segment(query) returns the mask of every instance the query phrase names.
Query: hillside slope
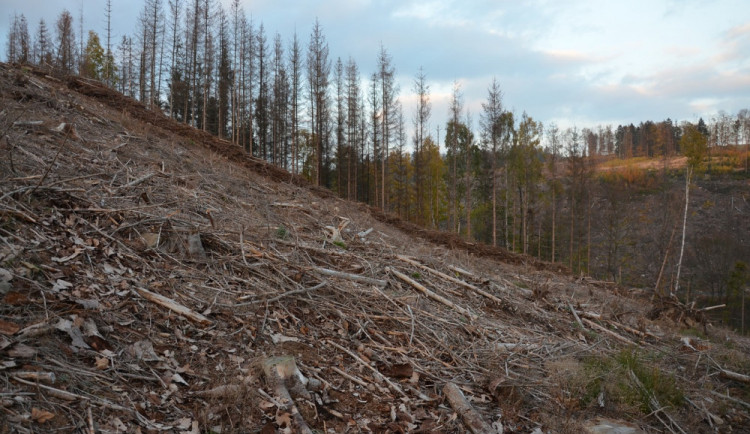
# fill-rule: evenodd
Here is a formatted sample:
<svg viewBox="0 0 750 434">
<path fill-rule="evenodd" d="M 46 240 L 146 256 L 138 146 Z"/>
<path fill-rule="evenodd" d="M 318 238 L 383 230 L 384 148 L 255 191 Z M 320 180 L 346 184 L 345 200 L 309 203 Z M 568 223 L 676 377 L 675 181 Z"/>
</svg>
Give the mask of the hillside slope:
<svg viewBox="0 0 750 434">
<path fill-rule="evenodd" d="M 344 201 L 249 156 L 230 144 L 174 122 L 100 86 L 77 79 L 63 81 L 0 64 L 0 148 L 5 157 L 0 164 L 0 432 L 307 432 L 418 432 L 466 432 L 470 426 L 489 432 L 577 432 L 610 419 L 647 432 L 738 432 L 750 430 L 749 341 L 701 322 L 703 313 L 667 300 L 653 304 L 640 294 L 602 282 L 576 278 L 548 264 L 416 228 L 361 205 Z M 457 385 L 473 411 L 445 399 L 457 390 L 445 384 Z"/>
</svg>

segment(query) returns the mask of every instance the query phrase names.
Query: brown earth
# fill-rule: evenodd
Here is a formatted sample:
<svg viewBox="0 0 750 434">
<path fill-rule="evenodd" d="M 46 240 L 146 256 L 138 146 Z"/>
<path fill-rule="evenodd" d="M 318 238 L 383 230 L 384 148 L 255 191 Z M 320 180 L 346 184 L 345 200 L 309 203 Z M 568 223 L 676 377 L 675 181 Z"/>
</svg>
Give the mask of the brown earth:
<svg viewBox="0 0 750 434">
<path fill-rule="evenodd" d="M 0 63 L 0 135 L 0 248 L 0 432 L 299 432 L 305 424 L 315 432 L 467 432 L 467 426 L 445 398 L 443 386 L 455 382 L 483 421 L 498 432 L 582 432 L 587 424 L 602 418 L 626 421 L 646 432 L 740 432 L 750 430 L 749 341 L 705 322 L 704 313 L 671 300 L 652 301 L 640 292 L 571 275 L 562 267 L 417 227 L 361 204 L 350 203 L 243 152 L 239 147 L 173 121 L 100 85 L 77 78 L 60 80 Z M 266 369 L 291 360 L 309 383 L 305 388 Z M 294 395 L 294 409 L 279 391 L 279 384 Z"/>
</svg>

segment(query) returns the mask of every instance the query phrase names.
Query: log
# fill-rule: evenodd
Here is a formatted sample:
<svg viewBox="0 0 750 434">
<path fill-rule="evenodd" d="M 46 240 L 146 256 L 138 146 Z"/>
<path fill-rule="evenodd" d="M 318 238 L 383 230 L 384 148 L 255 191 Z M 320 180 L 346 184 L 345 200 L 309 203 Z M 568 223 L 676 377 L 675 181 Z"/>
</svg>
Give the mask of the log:
<svg viewBox="0 0 750 434">
<path fill-rule="evenodd" d="M 741 382 L 746 384 L 750 384 L 750 376 L 722 369 L 719 375 L 724 378 L 733 380 Z"/>
<path fill-rule="evenodd" d="M 482 418 L 469 403 L 459 388 L 453 382 L 449 382 L 444 385 L 443 392 L 451 406 L 462 419 L 471 432 L 475 434 L 484 434 L 492 432 L 491 426 L 486 422 Z"/>
<path fill-rule="evenodd" d="M 137 288 L 137 294 L 146 299 L 152 302 L 162 306 L 190 320 L 202 325 L 209 325 L 213 322 L 206 317 L 189 309 L 162 295 L 154 293 L 143 288 Z"/>
<path fill-rule="evenodd" d="M 457 305 L 446 298 L 433 292 L 404 274 L 395 269 L 389 269 L 393 274 L 399 278 L 424 294 L 428 297 L 445 305 L 467 316 L 473 320 L 478 319 L 477 315 L 462 307 Z"/>
<path fill-rule="evenodd" d="M 291 383 L 298 384 L 302 376 L 297 367 L 293 357 L 289 356 L 268 358 L 264 363 L 264 373 L 269 386 L 278 400 L 279 410 L 289 412 L 292 418 L 292 423 L 294 427 L 294 432 L 304 434 L 312 434 L 312 431 L 307 424 L 296 406 L 289 392 L 287 383 Z"/>
<path fill-rule="evenodd" d="M 397 255 L 397 258 L 403 261 L 415 266 L 439 277 L 462 286 L 475 292 L 499 304 L 503 304 L 502 300 L 491 294 L 473 285 L 439 271 L 426 266 L 404 255 Z"/>
<path fill-rule="evenodd" d="M 590 326 L 611 336 L 620 341 L 629 345 L 636 345 L 636 343 L 631 340 L 624 337 L 588 319 L 584 317 L 581 320 Z"/>
<path fill-rule="evenodd" d="M 364 276 L 328 269 L 320 267 L 314 267 L 313 269 L 317 272 L 324 275 L 335 277 L 358 282 L 368 284 L 374 285 L 382 288 L 387 286 L 387 281 L 378 279 L 371 278 Z"/>
</svg>

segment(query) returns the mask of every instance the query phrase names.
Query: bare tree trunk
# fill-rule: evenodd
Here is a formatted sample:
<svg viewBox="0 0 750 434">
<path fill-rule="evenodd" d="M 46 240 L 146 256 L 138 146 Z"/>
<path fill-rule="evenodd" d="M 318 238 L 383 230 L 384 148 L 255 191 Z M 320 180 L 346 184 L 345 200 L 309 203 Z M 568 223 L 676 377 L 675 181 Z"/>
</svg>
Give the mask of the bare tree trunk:
<svg viewBox="0 0 750 434">
<path fill-rule="evenodd" d="M 555 187 L 553 183 L 552 194 L 552 231 L 551 258 L 551 262 L 555 262 L 556 238 L 556 212 L 555 191 Z"/>
<path fill-rule="evenodd" d="M 677 273 L 675 281 L 675 285 L 674 292 L 670 292 L 670 296 L 675 296 L 679 289 L 679 281 L 681 272 L 681 268 L 684 250 L 686 234 L 686 226 L 689 203 L 689 191 L 691 174 L 691 170 L 690 165 L 687 165 L 686 170 L 686 182 L 685 203 L 685 207 L 683 220 L 682 237 L 679 260 L 678 259 Z"/>
</svg>

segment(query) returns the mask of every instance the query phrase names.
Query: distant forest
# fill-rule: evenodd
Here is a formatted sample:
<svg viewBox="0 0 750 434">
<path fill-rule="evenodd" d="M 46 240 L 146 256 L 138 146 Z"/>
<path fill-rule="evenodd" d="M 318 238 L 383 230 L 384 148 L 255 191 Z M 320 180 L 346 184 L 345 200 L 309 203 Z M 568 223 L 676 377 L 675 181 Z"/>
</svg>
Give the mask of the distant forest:
<svg viewBox="0 0 750 434">
<path fill-rule="evenodd" d="M 427 71 L 415 71 L 411 92 L 417 99 L 407 120 L 395 77 L 396 68 L 386 47 L 380 46 L 376 71 L 361 71 L 355 59 L 332 56 L 322 25 L 316 20 L 309 35 L 268 35 L 262 22 L 251 21 L 237 0 L 226 11 L 217 0 L 146 0 L 132 34 L 110 41 L 111 0 L 106 3 L 107 30 L 103 38 L 93 30 L 84 35 L 68 11 L 62 11 L 51 28 L 41 19 L 32 35 L 23 15 L 15 15 L 8 37 L 7 61 L 32 64 L 56 74 L 76 74 L 99 81 L 177 120 L 231 141 L 251 154 L 334 191 L 342 198 L 364 202 L 426 227 L 454 232 L 465 238 L 567 265 L 573 272 L 709 303 L 727 302 L 727 320 L 739 319 L 750 275 L 747 264 L 750 253 L 750 190 L 750 113 L 747 109 L 696 122 L 650 121 L 627 125 L 561 129 L 505 109 L 500 83 L 488 83 L 487 97 L 477 123 L 464 108 L 460 86 L 454 86 L 449 116 L 433 131 L 428 131 L 432 114 Z M 689 202 L 696 185 L 723 185 L 701 203 Z M 726 199 L 732 207 L 717 204 Z"/>
</svg>

